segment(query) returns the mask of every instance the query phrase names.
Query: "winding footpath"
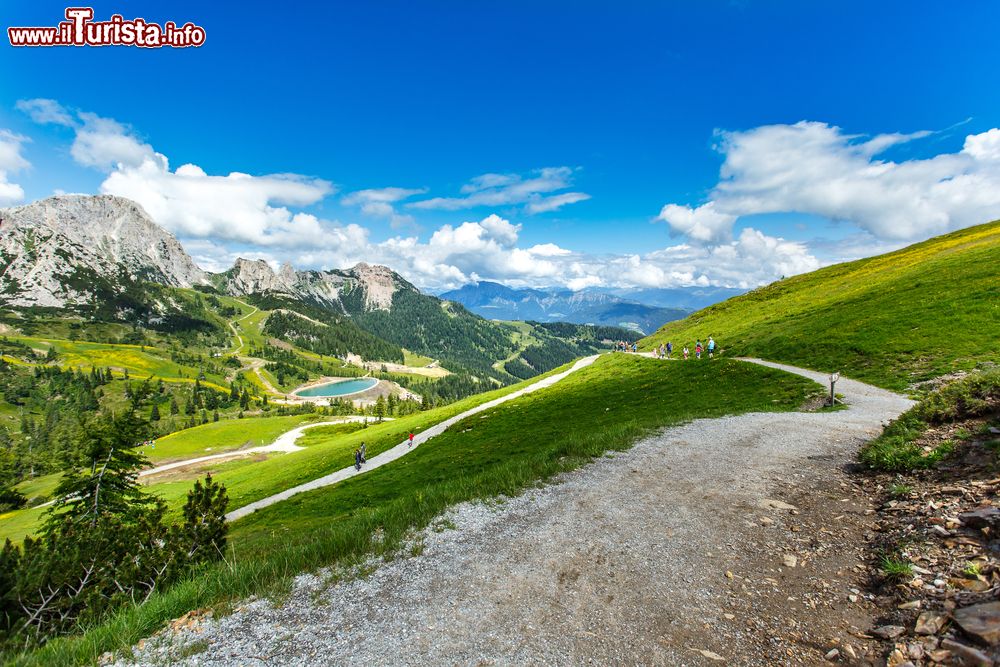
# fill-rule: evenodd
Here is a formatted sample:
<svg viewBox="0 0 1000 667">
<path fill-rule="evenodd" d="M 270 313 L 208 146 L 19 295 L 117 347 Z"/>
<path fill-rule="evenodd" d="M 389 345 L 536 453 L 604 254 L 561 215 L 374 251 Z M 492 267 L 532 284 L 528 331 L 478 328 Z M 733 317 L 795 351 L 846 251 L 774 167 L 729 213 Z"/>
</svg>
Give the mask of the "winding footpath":
<svg viewBox="0 0 1000 667">
<path fill-rule="evenodd" d="M 622 452 L 606 456 L 547 485 L 501 503 L 460 503 L 416 539 L 421 548 L 377 567 L 372 573 L 331 584 L 330 573 L 302 574 L 280 606 L 267 599 L 249 600 L 233 613 L 147 642 L 135 655 L 136 664 L 257 665 L 481 664 L 506 665 L 644 664 L 649 665 L 821 665 L 831 646 L 855 645 L 860 656 L 873 611 L 857 593 L 864 570 L 864 534 L 872 528 L 868 502 L 842 470 L 854 460 L 859 446 L 913 404 L 903 396 L 844 378 L 837 385 L 849 408 L 839 411 L 758 413 L 699 420 L 665 429 Z M 826 374 L 758 360 L 747 360 L 826 383 Z M 517 397 L 512 395 L 457 416 L 423 435 L 423 442 L 459 419 Z M 322 478 L 293 492 L 317 488 L 350 476 L 353 469 Z M 406 453 L 404 444 L 381 455 L 380 466 Z M 268 505 L 292 494 L 288 493 L 265 500 Z"/>
<path fill-rule="evenodd" d="M 443 433 L 451 426 L 471 416 L 493 408 L 524 395 L 552 386 L 569 375 L 591 364 L 597 359 L 597 355 L 578 360 L 570 369 L 543 379 L 519 390 L 469 409 L 437 424 L 415 435 L 412 445 L 407 440 L 369 459 L 360 472 L 351 466 L 254 502 L 226 514 L 227 521 L 234 521 L 262 508 L 267 507 L 301 493 L 329 486 L 387 464 L 400 458 L 423 443 Z"/>
<path fill-rule="evenodd" d="M 260 311 L 258 307 L 249 305 L 237 299 L 233 299 L 242 305 L 253 309 L 248 313 L 228 322 L 229 327 L 238 342 L 238 346 L 234 347 L 233 353 L 238 354 L 240 353 L 245 345 L 243 338 L 241 334 L 236 327 L 236 323 L 241 322 Z"/>
<path fill-rule="evenodd" d="M 331 420 L 307 424 L 292 429 L 282 434 L 273 442 L 267 445 L 229 451 L 217 454 L 176 461 L 141 471 L 138 476 L 143 477 L 162 473 L 179 468 L 211 461 L 249 456 L 261 453 L 290 453 L 304 449 L 295 444 L 298 438 L 307 430 L 315 427 L 346 423 L 370 421 L 368 416 L 347 416 Z"/>
</svg>

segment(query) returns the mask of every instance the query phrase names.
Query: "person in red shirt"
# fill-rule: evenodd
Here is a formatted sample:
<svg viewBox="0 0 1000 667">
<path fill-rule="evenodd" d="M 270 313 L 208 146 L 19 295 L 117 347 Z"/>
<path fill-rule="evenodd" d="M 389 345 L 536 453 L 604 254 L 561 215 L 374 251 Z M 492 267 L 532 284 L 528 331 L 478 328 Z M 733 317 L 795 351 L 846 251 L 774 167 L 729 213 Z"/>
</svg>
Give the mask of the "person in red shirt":
<svg viewBox="0 0 1000 667">
<path fill-rule="evenodd" d="M 412 446 L 413 444 L 414 438 L 414 434 L 411 432 L 410 431 L 408 442 L 409 440 L 409 445 L 407 446 Z"/>
</svg>

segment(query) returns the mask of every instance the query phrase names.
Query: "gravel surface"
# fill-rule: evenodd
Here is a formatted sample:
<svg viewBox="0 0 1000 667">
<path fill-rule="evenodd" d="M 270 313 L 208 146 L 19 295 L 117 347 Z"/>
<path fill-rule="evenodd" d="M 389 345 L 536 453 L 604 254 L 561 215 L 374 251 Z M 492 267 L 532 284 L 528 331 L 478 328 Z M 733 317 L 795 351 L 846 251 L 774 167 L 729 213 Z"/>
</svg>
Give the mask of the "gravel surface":
<svg viewBox="0 0 1000 667">
<path fill-rule="evenodd" d="M 139 664 L 244 665 L 606 664 L 711 665 L 816 664 L 846 634 L 867 626 L 867 607 L 851 592 L 850 572 L 859 560 L 853 548 L 866 528 L 865 508 L 852 501 L 841 469 L 862 443 L 912 403 L 897 395 L 845 379 L 838 384 L 851 409 L 819 413 L 752 414 L 691 422 L 643 440 L 628 451 L 603 458 L 544 487 L 501 503 L 468 503 L 455 507 L 415 539 L 424 549 L 335 583 L 328 572 L 299 576 L 287 600 L 251 600 L 226 617 L 180 624 L 143 643 L 134 653 Z M 825 382 L 825 375 L 767 363 Z"/>
</svg>

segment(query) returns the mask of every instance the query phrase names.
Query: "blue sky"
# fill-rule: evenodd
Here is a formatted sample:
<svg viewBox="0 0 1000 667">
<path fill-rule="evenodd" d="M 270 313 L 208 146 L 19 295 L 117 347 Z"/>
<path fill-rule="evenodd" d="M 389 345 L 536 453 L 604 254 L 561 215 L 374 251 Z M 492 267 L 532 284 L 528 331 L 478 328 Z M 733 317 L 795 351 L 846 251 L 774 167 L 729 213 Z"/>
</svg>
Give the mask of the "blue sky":
<svg viewBox="0 0 1000 667">
<path fill-rule="evenodd" d="M 78 48 L 0 49 L 0 128 L 9 150 L 0 152 L 0 180 L 22 191 L 4 204 L 26 203 L 60 191 L 133 195 L 208 268 L 222 268 L 240 253 L 316 268 L 362 260 L 387 262 L 423 287 L 438 289 L 481 277 L 528 285 L 672 286 L 705 283 L 750 286 L 835 261 L 900 246 L 948 230 L 1000 217 L 1000 161 L 1000 78 L 992 51 L 1000 4 L 971 1 L 956 8 L 940 2 L 730 2 L 286 3 L 242 2 L 238 11 L 214 2 L 93 2 L 98 21 L 116 13 L 160 23 L 191 21 L 207 29 L 207 44 L 197 49 Z M 56 25 L 66 5 L 35 0 L 4 8 L 4 26 Z M 234 171 L 264 178 L 236 191 L 220 178 Z M 63 110 L 62 122 L 37 122 L 55 108 Z M 175 172 L 188 163 L 201 171 Z"/>
</svg>

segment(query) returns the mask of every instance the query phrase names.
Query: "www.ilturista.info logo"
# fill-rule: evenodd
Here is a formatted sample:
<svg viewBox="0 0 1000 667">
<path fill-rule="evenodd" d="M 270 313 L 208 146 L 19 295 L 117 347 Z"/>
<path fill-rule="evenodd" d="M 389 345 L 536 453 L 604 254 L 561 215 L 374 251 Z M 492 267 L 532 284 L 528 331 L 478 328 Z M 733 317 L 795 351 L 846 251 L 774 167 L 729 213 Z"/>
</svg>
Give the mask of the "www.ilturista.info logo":
<svg viewBox="0 0 1000 667">
<path fill-rule="evenodd" d="M 205 29 L 190 22 L 180 26 L 171 20 L 162 25 L 149 22 L 142 18 L 127 20 L 118 14 L 112 15 L 109 21 L 93 21 L 94 11 L 89 7 L 70 7 L 65 10 L 66 21 L 62 21 L 55 27 L 11 27 L 7 29 L 10 44 L 15 47 L 92 46 L 133 46 L 147 48 L 172 47 L 199 47 L 204 44 L 206 37 Z"/>
</svg>

